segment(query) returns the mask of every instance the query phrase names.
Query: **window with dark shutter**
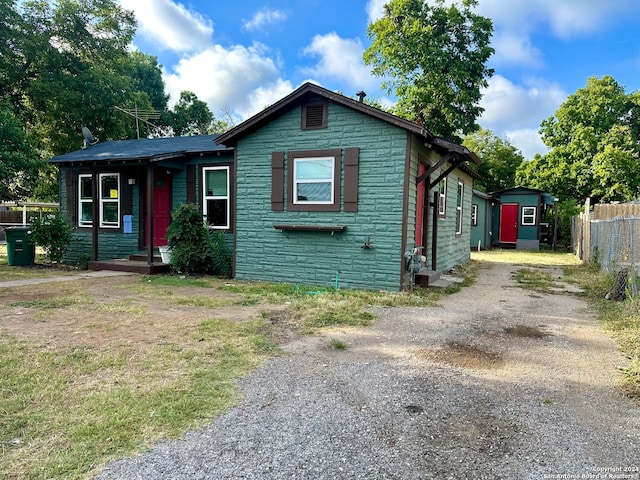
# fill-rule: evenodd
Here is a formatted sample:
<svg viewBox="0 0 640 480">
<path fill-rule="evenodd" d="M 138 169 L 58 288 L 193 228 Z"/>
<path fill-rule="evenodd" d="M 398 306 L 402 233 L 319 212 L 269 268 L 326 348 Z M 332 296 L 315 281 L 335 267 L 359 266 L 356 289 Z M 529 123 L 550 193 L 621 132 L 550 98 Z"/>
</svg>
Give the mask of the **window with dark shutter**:
<svg viewBox="0 0 640 480">
<path fill-rule="evenodd" d="M 327 127 L 327 103 L 314 103 L 303 106 L 302 111 L 301 127 L 303 130 L 310 129 L 321 129 Z"/>
</svg>

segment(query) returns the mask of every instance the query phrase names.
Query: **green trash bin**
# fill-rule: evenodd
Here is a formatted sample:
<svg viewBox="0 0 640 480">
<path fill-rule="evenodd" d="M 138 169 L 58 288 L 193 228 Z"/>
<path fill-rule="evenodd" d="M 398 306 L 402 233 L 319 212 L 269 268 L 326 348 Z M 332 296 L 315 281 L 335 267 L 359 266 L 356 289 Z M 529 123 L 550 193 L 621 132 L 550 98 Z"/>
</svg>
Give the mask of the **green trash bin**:
<svg viewBox="0 0 640 480">
<path fill-rule="evenodd" d="M 34 264 L 35 258 L 35 244 L 31 237 L 31 231 L 30 227 L 10 227 L 5 230 L 7 245 L 7 251 L 8 265 L 13 266 L 28 266 Z"/>
</svg>

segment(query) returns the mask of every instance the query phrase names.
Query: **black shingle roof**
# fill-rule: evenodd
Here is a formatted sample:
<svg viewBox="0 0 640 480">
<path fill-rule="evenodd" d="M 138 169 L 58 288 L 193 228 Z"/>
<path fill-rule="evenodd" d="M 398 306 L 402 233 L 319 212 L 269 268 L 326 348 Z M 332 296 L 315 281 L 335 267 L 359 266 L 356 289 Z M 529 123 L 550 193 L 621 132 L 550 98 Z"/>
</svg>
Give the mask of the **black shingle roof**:
<svg viewBox="0 0 640 480">
<path fill-rule="evenodd" d="M 200 153 L 210 153 L 231 150 L 221 145 L 216 144 L 215 140 L 219 135 L 200 135 L 196 136 L 172 137 L 148 139 L 140 139 L 102 142 L 86 148 L 51 158 L 49 163 L 61 163 L 74 162 L 72 163 L 111 161 L 146 161 L 150 162 L 167 159 L 177 158 Z"/>
</svg>

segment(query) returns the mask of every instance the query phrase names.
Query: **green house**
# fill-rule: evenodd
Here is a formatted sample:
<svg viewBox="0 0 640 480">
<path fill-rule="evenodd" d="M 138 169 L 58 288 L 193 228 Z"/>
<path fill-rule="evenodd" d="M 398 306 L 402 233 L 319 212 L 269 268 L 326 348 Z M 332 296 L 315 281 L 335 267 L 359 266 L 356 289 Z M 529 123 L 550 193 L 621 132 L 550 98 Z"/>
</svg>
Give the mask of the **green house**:
<svg viewBox="0 0 640 480">
<path fill-rule="evenodd" d="M 312 84 L 307 83 L 276 103 L 216 139 L 216 143 L 235 150 L 234 275 L 240 279 L 393 291 L 405 290 L 414 282 L 424 284 L 437 272 L 446 271 L 469 260 L 471 195 L 475 175 L 467 164 L 480 162 L 477 156 L 465 148 L 434 136 L 422 126 Z"/>
<path fill-rule="evenodd" d="M 215 135 L 112 141 L 103 142 L 63 155 L 52 158 L 49 162 L 58 166 L 60 173 L 60 201 L 61 209 L 75 228 L 72 242 L 64 260 L 69 262 L 91 261 L 89 267 L 95 269 L 108 268 L 152 273 L 169 268 L 155 256 L 157 247 L 167 245 L 166 234 L 172 209 L 183 203 L 190 202 L 199 205 L 211 229 L 220 229 L 231 233 L 234 221 L 233 188 L 233 151 L 214 143 Z M 137 266 L 134 259 L 140 259 Z"/>
</svg>

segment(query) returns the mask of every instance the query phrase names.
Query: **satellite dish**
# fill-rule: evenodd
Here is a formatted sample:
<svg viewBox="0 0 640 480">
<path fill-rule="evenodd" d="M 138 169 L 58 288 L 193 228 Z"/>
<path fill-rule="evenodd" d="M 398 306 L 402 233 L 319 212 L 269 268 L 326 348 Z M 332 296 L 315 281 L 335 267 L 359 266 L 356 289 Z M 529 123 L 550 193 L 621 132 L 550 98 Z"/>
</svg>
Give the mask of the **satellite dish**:
<svg viewBox="0 0 640 480">
<path fill-rule="evenodd" d="M 98 138 L 93 136 L 91 132 L 87 127 L 83 126 L 82 129 L 83 140 L 83 144 L 82 148 L 84 149 L 88 147 L 96 144 L 99 140 Z"/>
</svg>

